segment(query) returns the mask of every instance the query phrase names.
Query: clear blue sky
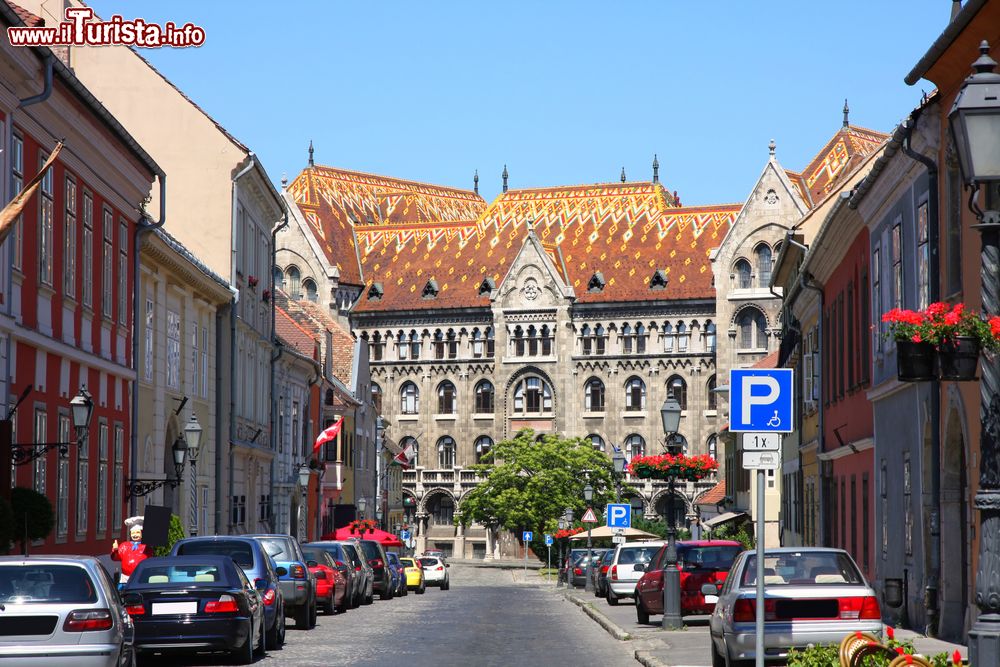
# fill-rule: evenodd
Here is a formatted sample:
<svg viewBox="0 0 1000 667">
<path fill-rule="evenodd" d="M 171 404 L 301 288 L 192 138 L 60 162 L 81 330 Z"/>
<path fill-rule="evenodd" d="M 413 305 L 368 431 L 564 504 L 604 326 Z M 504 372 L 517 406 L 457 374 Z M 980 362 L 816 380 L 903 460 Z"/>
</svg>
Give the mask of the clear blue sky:
<svg viewBox="0 0 1000 667">
<path fill-rule="evenodd" d="M 908 87 L 901 80 L 945 27 L 951 0 L 845 0 L 548 2 L 426 2 L 170 0 L 91 0 L 97 13 L 181 24 L 190 21 L 206 29 L 207 41 L 201 48 L 143 50 L 151 62 L 260 157 L 276 184 L 285 172 L 291 179 L 306 165 L 308 142 L 314 140 L 316 163 L 471 189 L 474 169 L 480 170 L 480 191 L 488 201 L 500 191 L 502 166 L 508 164 L 511 188 L 616 181 L 624 165 L 629 180 L 650 180 L 653 154 L 659 155 L 661 181 L 687 205 L 743 201 L 763 167 L 770 138 L 777 142 L 777 157 L 786 168 L 800 171 L 841 124 L 844 97 L 849 99 L 852 124 L 888 132 L 920 101 L 921 85 Z"/>
</svg>

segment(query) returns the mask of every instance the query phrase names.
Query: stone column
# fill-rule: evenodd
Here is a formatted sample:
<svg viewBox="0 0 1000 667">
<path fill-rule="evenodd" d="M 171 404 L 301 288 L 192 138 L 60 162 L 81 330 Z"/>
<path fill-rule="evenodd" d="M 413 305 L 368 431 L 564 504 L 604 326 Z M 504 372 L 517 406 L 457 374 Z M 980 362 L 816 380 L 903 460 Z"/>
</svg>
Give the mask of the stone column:
<svg viewBox="0 0 1000 667">
<path fill-rule="evenodd" d="M 494 560 L 495 556 L 494 555 L 495 541 L 493 531 L 491 527 L 487 526 L 486 529 L 486 546 L 484 560 Z"/>
</svg>

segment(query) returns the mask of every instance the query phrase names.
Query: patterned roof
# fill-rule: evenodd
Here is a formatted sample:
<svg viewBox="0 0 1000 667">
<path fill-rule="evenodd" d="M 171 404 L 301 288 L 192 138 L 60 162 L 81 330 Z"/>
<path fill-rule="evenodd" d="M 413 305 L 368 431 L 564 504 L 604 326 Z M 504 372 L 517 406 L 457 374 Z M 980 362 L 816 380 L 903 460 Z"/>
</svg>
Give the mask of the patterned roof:
<svg viewBox="0 0 1000 667">
<path fill-rule="evenodd" d="M 801 179 L 810 196 L 806 201 L 812 206 L 824 199 L 837 185 L 844 176 L 852 171 L 855 166 L 876 150 L 889 138 L 888 134 L 850 125 L 837 132 L 801 173 Z"/>
<path fill-rule="evenodd" d="M 355 246 L 353 229 L 371 225 L 416 225 L 475 220 L 486 207 L 486 202 L 477 194 L 471 191 L 322 166 L 312 166 L 300 173 L 286 189 L 296 202 L 331 265 L 339 267 L 341 282 L 358 285 L 363 283 Z"/>
<path fill-rule="evenodd" d="M 424 225 L 367 225 L 354 228 L 366 284 L 382 283 L 383 297 L 375 301 L 363 294 L 356 311 L 488 306 L 488 294 L 480 294 L 479 286 L 487 276 L 499 286 L 519 251 L 530 228 L 538 237 L 563 279 L 573 287 L 579 302 L 618 302 L 664 299 L 712 298 L 714 294 L 708 252 L 718 245 L 740 208 L 740 204 L 683 208 L 674 206 L 674 199 L 661 185 L 652 183 L 615 183 L 508 191 L 499 196 L 475 221 Z M 648 282 L 657 270 L 664 270 L 669 283 L 663 292 L 651 290 Z M 595 271 L 602 271 L 606 285 L 600 292 L 589 292 L 588 284 Z M 435 299 L 424 299 L 423 288 L 432 277 L 440 288 Z"/>
</svg>

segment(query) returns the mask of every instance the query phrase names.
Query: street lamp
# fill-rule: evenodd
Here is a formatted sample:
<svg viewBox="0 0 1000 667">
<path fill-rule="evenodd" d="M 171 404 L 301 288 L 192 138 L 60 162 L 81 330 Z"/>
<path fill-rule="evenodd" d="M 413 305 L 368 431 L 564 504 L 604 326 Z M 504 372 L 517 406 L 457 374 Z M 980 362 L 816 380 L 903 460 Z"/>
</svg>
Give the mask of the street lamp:
<svg viewBox="0 0 1000 667">
<path fill-rule="evenodd" d="M 668 544 L 665 556 L 666 562 L 663 574 L 663 606 L 662 629 L 683 629 L 681 613 L 679 570 L 677 566 L 676 529 L 674 524 L 675 514 L 674 508 L 676 475 L 670 474 L 668 478 L 669 482 L 667 514 L 666 520 Z M 671 454 L 679 454 L 680 447 L 675 436 L 680 425 L 681 407 L 671 392 L 661 408 L 661 417 L 665 435 L 667 452 Z"/>
<path fill-rule="evenodd" d="M 557 578 L 557 586 L 563 586 L 563 581 L 562 577 L 564 564 L 563 559 L 563 547 L 564 545 L 562 540 L 560 540 L 559 549 L 559 564 Z M 558 527 L 561 531 L 565 530 L 569 527 L 569 523 L 563 514 L 557 522 Z"/>
<path fill-rule="evenodd" d="M 69 446 L 73 444 L 82 446 L 89 430 L 93 409 L 93 402 L 91 396 L 85 387 L 81 387 L 80 391 L 70 402 L 72 424 L 76 433 L 76 440 L 72 442 L 33 443 L 17 444 L 13 443 L 12 419 L 18 406 L 33 391 L 33 386 L 29 385 L 24 392 L 0 428 L 0 453 L 9 448 L 11 462 L 15 465 L 24 465 L 43 456 L 53 449 L 58 449 L 61 457 L 67 456 Z"/>
<path fill-rule="evenodd" d="M 180 485 L 186 461 L 191 453 L 192 466 L 197 455 L 200 445 L 201 428 L 192 414 L 193 427 L 190 421 L 188 425 L 184 430 L 184 435 L 176 438 L 171 448 L 175 469 L 175 478 L 168 479 L 133 478 L 125 481 L 127 497 L 133 498 L 142 497 L 166 485 L 175 488 Z"/>
<path fill-rule="evenodd" d="M 198 496 L 196 462 L 200 449 L 202 428 L 198 422 L 194 409 L 192 409 L 189 420 L 183 430 L 184 438 L 187 444 L 187 456 L 191 463 L 190 482 L 190 501 L 189 505 L 191 534 L 196 536 L 198 523 L 197 519 L 198 505 Z"/>
<path fill-rule="evenodd" d="M 365 497 L 361 497 L 356 500 L 356 505 L 357 511 L 361 518 L 365 518 L 366 513 L 367 501 Z"/>
<path fill-rule="evenodd" d="M 587 537 L 587 563 L 585 585 L 585 591 L 593 592 L 593 584 L 591 578 L 592 543 L 591 538 L 592 523 L 588 522 Z M 589 481 L 583 489 L 583 493 L 585 501 L 589 510 L 593 498 L 594 490 Z"/>
<path fill-rule="evenodd" d="M 949 123 L 964 180 L 971 189 L 969 206 L 979 222 L 975 227 L 981 233 L 981 284 L 982 314 L 987 317 L 1000 315 L 1000 275 L 997 270 L 1000 253 L 1000 212 L 992 210 L 983 211 L 976 202 L 981 183 L 988 187 L 1000 182 L 1000 78 L 995 71 L 996 63 L 989 55 L 989 44 L 984 40 L 980 46 L 980 57 L 972 64 L 975 72 L 966 79 L 949 114 Z M 982 422 L 980 438 L 980 480 L 974 506 L 979 510 L 980 534 L 978 569 L 976 575 L 976 603 L 981 611 L 969 633 L 969 664 L 1000 664 L 1000 598 L 996 595 L 994 582 L 1000 577 L 1000 566 L 993 558 L 1000 547 L 997 542 L 1000 535 L 1000 471 L 995 463 L 1000 457 L 1000 412 L 995 404 L 1000 390 L 1000 360 L 983 352 L 981 360 L 980 407 Z M 992 203 L 987 196 L 987 208 Z"/>
<path fill-rule="evenodd" d="M 616 491 L 616 497 L 620 502 L 621 496 L 621 480 L 624 473 L 627 461 L 620 448 L 615 448 L 613 457 L 612 458 L 613 468 L 615 473 Z"/>
</svg>

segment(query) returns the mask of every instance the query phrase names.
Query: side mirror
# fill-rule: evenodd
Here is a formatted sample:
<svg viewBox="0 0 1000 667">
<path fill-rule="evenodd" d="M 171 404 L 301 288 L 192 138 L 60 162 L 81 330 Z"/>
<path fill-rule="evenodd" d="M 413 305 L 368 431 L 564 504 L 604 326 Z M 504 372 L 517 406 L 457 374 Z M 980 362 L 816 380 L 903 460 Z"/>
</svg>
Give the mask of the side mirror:
<svg viewBox="0 0 1000 667">
<path fill-rule="evenodd" d="M 633 566 L 633 571 L 639 572 L 647 570 L 646 569 L 646 564 L 642 563 L 638 563 Z"/>
<path fill-rule="evenodd" d="M 708 583 L 704 583 L 701 588 L 701 593 L 704 595 L 711 595 L 716 596 L 719 592 L 719 588 L 718 584 Z"/>
<path fill-rule="evenodd" d="M 287 576 L 288 572 L 289 571 L 285 568 L 280 566 L 276 568 L 276 574 L 280 577 Z"/>
<path fill-rule="evenodd" d="M 308 560 L 305 565 L 309 568 L 314 568 L 318 566 L 318 562 L 314 560 Z"/>
</svg>

